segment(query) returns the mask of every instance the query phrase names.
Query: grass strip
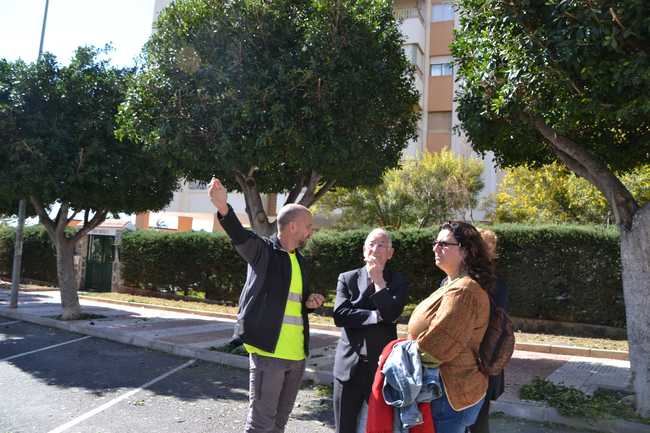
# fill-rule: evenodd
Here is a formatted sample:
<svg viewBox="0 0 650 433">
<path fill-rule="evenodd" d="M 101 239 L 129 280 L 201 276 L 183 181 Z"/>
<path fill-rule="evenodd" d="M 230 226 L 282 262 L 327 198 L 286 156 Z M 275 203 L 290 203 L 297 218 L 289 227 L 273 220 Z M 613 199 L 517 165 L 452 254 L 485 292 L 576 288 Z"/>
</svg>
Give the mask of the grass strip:
<svg viewBox="0 0 650 433">
<path fill-rule="evenodd" d="M 532 383 L 523 385 L 520 390 L 520 398 L 528 400 L 542 401 L 557 409 L 562 416 L 581 417 L 593 419 L 601 418 L 621 418 L 650 425 L 650 418 L 643 418 L 636 414 L 631 402 L 631 396 L 621 392 L 599 389 L 591 396 L 577 389 L 555 384 L 539 377 L 534 379 Z"/>
<path fill-rule="evenodd" d="M 114 300 L 158 306 L 181 308 L 198 312 L 237 314 L 238 307 L 205 302 L 168 299 L 118 293 L 107 293 L 83 292 L 84 295 L 99 299 Z M 576 337 L 548 334 L 539 334 L 516 332 L 516 342 L 525 343 L 569 346 L 605 350 L 628 351 L 628 341 L 597 338 Z M 316 313 L 310 316 L 310 323 L 334 326 L 332 317 L 326 314 L 320 314 Z M 405 333 L 407 328 L 405 324 L 398 324 L 398 331 Z"/>
</svg>

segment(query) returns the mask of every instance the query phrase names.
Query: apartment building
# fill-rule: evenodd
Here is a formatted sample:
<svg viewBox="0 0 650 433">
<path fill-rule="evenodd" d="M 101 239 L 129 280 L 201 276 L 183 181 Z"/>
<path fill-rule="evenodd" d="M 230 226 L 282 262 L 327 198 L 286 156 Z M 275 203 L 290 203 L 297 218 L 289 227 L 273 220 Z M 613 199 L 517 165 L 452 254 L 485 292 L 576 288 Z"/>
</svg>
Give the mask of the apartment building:
<svg viewBox="0 0 650 433">
<path fill-rule="evenodd" d="M 445 148 L 465 157 L 481 159 L 472 151 L 471 145 L 464 136 L 454 132 L 454 126 L 458 123 L 453 96 L 457 87 L 450 48 L 457 19 L 453 2 L 442 0 L 394 0 L 394 11 L 405 39 L 404 52 L 416 69 L 415 86 L 420 94 L 419 107 L 423 114 L 419 122 L 417 139 L 410 141 L 404 153 L 404 158 L 417 158 L 425 152 L 437 152 Z M 219 230 L 210 203 L 206 200 L 205 185 L 191 183 L 176 192 L 170 205 L 161 213 L 149 215 L 138 215 L 136 226 L 161 225 L 182 231 L 195 229 Z M 487 155 L 483 162 L 485 167 L 483 176 L 485 187 L 480 196 L 486 197 L 496 192 L 501 175 L 494 166 L 492 155 Z M 244 207 L 243 196 L 234 194 L 231 200 L 236 213 L 245 224 L 248 220 Z M 265 200 L 268 212 L 273 215 L 277 200 L 275 195 L 269 195 Z M 158 13 L 173 0 L 155 0 L 154 17 L 158 17 Z M 483 212 L 477 208 L 472 216 L 479 220 L 483 218 Z"/>
</svg>

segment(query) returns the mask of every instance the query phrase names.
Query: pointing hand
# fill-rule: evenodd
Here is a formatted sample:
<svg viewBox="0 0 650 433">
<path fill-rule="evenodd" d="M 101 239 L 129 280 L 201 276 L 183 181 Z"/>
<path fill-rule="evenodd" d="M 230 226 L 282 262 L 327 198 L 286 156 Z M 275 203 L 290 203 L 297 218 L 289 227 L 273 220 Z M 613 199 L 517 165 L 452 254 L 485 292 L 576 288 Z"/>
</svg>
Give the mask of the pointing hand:
<svg viewBox="0 0 650 433">
<path fill-rule="evenodd" d="M 219 213 L 223 216 L 228 213 L 227 196 L 227 191 L 218 178 L 212 178 L 212 179 L 208 186 L 208 192 L 210 200 L 217 209 Z"/>
</svg>

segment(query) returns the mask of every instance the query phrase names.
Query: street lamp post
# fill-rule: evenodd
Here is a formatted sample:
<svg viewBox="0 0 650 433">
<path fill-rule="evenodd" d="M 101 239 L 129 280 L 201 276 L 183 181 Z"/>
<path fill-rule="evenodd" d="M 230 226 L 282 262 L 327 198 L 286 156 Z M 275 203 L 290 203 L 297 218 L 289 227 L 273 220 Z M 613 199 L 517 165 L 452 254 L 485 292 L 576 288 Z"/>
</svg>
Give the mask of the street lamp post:
<svg viewBox="0 0 650 433">
<path fill-rule="evenodd" d="M 14 257 L 12 271 L 12 286 L 9 307 L 12 308 L 17 308 L 18 301 L 18 297 L 21 275 L 22 256 L 23 242 L 23 232 L 26 215 L 26 201 L 23 197 L 19 202 L 18 219 L 16 231 L 16 238 L 14 248 Z M 42 56 L 44 39 L 49 5 L 49 0 L 46 0 L 41 33 L 37 61 L 38 62 Z"/>
</svg>

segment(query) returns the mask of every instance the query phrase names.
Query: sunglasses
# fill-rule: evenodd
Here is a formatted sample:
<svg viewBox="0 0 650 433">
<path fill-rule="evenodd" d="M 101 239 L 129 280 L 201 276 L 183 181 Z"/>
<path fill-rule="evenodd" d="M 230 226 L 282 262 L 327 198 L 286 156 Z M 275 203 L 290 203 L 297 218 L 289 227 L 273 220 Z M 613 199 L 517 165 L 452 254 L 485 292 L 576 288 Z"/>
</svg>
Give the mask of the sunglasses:
<svg viewBox="0 0 650 433">
<path fill-rule="evenodd" d="M 460 246 L 460 243 L 449 242 L 443 241 L 439 241 L 437 240 L 432 243 L 433 248 L 436 248 L 436 246 L 440 246 L 442 248 L 446 248 L 449 246 L 455 245 L 456 246 Z"/>
</svg>

